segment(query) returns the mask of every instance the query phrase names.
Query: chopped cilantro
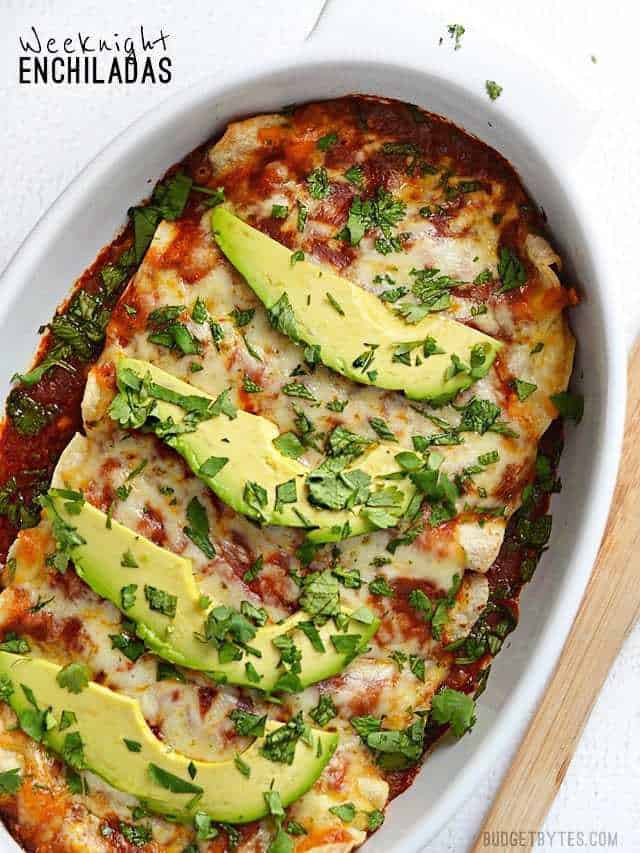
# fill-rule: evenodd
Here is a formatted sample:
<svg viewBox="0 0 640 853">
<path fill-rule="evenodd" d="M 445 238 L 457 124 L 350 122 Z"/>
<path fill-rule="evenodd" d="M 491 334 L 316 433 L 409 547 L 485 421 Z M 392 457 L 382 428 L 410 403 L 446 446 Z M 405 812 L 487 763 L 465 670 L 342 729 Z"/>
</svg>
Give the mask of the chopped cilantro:
<svg viewBox="0 0 640 853">
<path fill-rule="evenodd" d="M 360 196 L 356 196 L 353 200 L 350 208 L 346 226 L 346 230 L 349 236 L 350 245 L 358 245 L 367 230 L 377 230 L 382 235 L 380 245 L 375 244 L 378 250 L 391 246 L 394 250 L 397 244 L 390 242 L 398 239 L 393 236 L 392 231 L 404 217 L 406 212 L 406 204 L 400 200 L 395 198 L 386 190 L 379 188 L 376 197 L 363 201 Z"/>
<path fill-rule="evenodd" d="M 15 654 L 27 654 L 31 649 L 29 642 L 24 638 L 19 637 L 16 633 L 11 631 L 6 633 L 4 639 L 0 644 L 0 650 Z"/>
<path fill-rule="evenodd" d="M 318 149 L 322 151 L 326 151 L 335 145 L 338 141 L 338 136 L 334 131 L 319 138 L 316 144 Z"/>
<path fill-rule="evenodd" d="M 354 820 L 356 813 L 356 809 L 353 803 L 349 802 L 336 806 L 330 807 L 328 811 L 335 815 L 343 822 L 348 823 Z"/>
<path fill-rule="evenodd" d="M 318 704 L 309 711 L 309 715 L 314 721 L 318 725 L 322 727 L 326 726 L 338 713 L 334 703 L 331 697 L 328 693 L 321 693 Z"/>
<path fill-rule="evenodd" d="M 345 312 L 340 305 L 334 298 L 331 293 L 327 292 L 326 295 L 327 300 L 337 313 L 342 316 L 345 316 Z"/>
<path fill-rule="evenodd" d="M 422 754 L 425 724 L 424 718 L 419 716 L 410 726 L 403 730 L 387 730 L 379 729 L 370 733 L 366 736 L 366 744 L 376 755 L 378 763 L 383 769 L 392 770 L 410 766 L 418 762 Z"/>
<path fill-rule="evenodd" d="M 378 718 L 368 715 L 361 716 L 356 716 L 351 718 L 350 723 L 356 732 L 365 742 L 369 734 L 379 731 L 381 728 L 382 721 Z"/>
<path fill-rule="evenodd" d="M 176 613 L 177 601 L 177 596 L 171 594 L 163 590 L 150 585 L 145 584 L 144 591 L 145 597 L 149 605 L 150 609 L 161 613 L 170 618 L 174 618 Z"/>
<path fill-rule="evenodd" d="M 77 694 L 87 687 L 90 681 L 91 673 L 86 665 L 79 663 L 70 663 L 59 671 L 56 677 L 56 680 L 60 687 L 64 687 L 71 693 Z"/>
<path fill-rule="evenodd" d="M 215 457 L 211 456 L 199 467 L 198 476 L 213 479 L 228 462 L 228 458 L 222 457 Z"/>
<path fill-rule="evenodd" d="M 115 634 L 109 635 L 112 644 L 112 648 L 116 648 L 122 652 L 128 659 L 134 662 L 144 653 L 145 647 L 143 641 L 133 637 L 128 633 Z"/>
<path fill-rule="evenodd" d="M 251 583 L 256 579 L 262 570 L 264 565 L 264 559 L 262 554 L 260 554 L 244 574 L 243 579 L 245 583 Z"/>
<path fill-rule="evenodd" d="M 502 247 L 497 269 L 499 277 L 501 281 L 501 286 L 497 293 L 505 293 L 518 288 L 525 284 L 527 280 L 526 270 L 517 255 L 509 247 Z"/>
<path fill-rule="evenodd" d="M 297 500 L 297 492 L 295 479 L 291 479 L 283 483 L 277 485 L 275 491 L 275 512 L 281 512 L 283 505 L 295 503 Z"/>
<path fill-rule="evenodd" d="M 330 189 L 329 180 L 327 170 L 323 167 L 317 167 L 307 177 L 306 181 L 309 192 L 312 197 L 317 200 L 321 200 L 325 198 L 329 195 Z"/>
<path fill-rule="evenodd" d="M 152 780 L 158 785 L 174 793 L 184 793 L 201 794 L 204 789 L 167 771 L 154 763 L 150 762 L 148 765 L 148 773 Z"/>
<path fill-rule="evenodd" d="M 447 31 L 449 36 L 454 42 L 454 50 L 458 51 L 461 47 L 461 41 L 463 36 L 465 32 L 465 27 L 460 24 L 451 24 L 447 26 Z"/>
<path fill-rule="evenodd" d="M 305 227 L 308 215 L 308 210 L 306 206 L 298 200 L 297 205 L 297 228 L 298 232 L 302 233 Z"/>
<path fill-rule="evenodd" d="M 84 744 L 81 736 L 79 732 L 71 732 L 66 734 L 63 745 L 62 756 L 66 763 L 75 769 L 80 770 L 85 767 Z"/>
<path fill-rule="evenodd" d="M 359 188 L 362 188 L 364 181 L 364 173 L 360 166 L 354 165 L 345 171 L 344 176 L 348 182 Z"/>
<path fill-rule="evenodd" d="M 485 84 L 485 88 L 488 95 L 491 100 L 494 101 L 500 96 L 503 90 L 503 87 L 494 81 L 490 80 L 486 80 Z"/>
<path fill-rule="evenodd" d="M 304 384 L 297 382 L 286 383 L 282 388 L 282 391 L 285 395 L 298 398 L 305 399 L 310 401 L 317 402 L 317 399 L 313 393 Z"/>
<path fill-rule="evenodd" d="M 39 433 L 57 414 L 57 406 L 46 405 L 34 399 L 25 391 L 15 388 L 8 395 L 6 406 L 6 412 L 18 433 L 23 436 L 31 437 Z"/>
<path fill-rule="evenodd" d="M 120 601 L 123 610 L 130 610 L 136 602 L 136 592 L 138 588 L 138 583 L 131 583 L 120 588 Z"/>
<path fill-rule="evenodd" d="M 381 418 L 375 417 L 369 419 L 369 424 L 373 430 L 381 439 L 392 442 L 397 442 L 397 438 L 386 422 Z"/>
<path fill-rule="evenodd" d="M 341 584 L 347 588 L 354 589 L 359 589 L 362 584 L 359 568 L 344 568 L 339 565 L 335 565 L 332 570 L 333 575 L 338 578 Z"/>
<path fill-rule="evenodd" d="M 121 555 L 120 566 L 128 568 L 138 568 L 138 564 L 135 558 L 130 549 L 128 549 Z"/>
<path fill-rule="evenodd" d="M 326 408 L 330 411 L 338 413 L 342 413 L 348 404 L 349 400 L 339 400 L 335 398 L 326 404 Z"/>
<path fill-rule="evenodd" d="M 380 293 L 379 297 L 383 302 L 394 303 L 399 299 L 406 295 L 409 292 L 407 287 L 403 286 L 398 286 L 396 287 L 390 288 Z"/>
<path fill-rule="evenodd" d="M 254 714 L 239 708 L 235 708 L 229 715 L 230 719 L 234 722 L 237 734 L 244 737 L 251 737 L 255 738 L 264 736 L 267 715 L 261 716 Z"/>
<path fill-rule="evenodd" d="M 261 754 L 269 760 L 278 763 L 293 764 L 295 753 L 296 744 L 301 737 L 307 737 L 307 728 L 302 719 L 302 712 L 300 712 L 283 725 L 267 734 L 263 745 L 260 749 Z"/>
<path fill-rule="evenodd" d="M 573 420 L 576 424 L 580 422 L 583 416 L 584 410 L 584 397 L 576 394 L 566 391 L 554 395 L 550 395 L 550 399 L 562 417 Z"/>
<path fill-rule="evenodd" d="M 390 596 L 394 595 L 394 591 L 384 576 L 378 575 L 368 585 L 369 592 L 373 595 L 378 596 Z"/>
<path fill-rule="evenodd" d="M 384 814 L 381 810 L 375 809 L 367 814 L 367 831 L 372 832 L 376 831 L 384 822 Z"/>
<path fill-rule="evenodd" d="M 487 268 L 477 274 L 473 281 L 474 284 L 482 284 L 490 282 L 493 280 L 493 274 L 490 269 Z M 484 307 L 486 311 L 486 306 L 481 306 Z"/>
<path fill-rule="evenodd" d="M 277 450 L 284 456 L 295 459 L 299 458 L 304 452 L 304 447 L 295 433 L 291 432 L 285 432 L 272 441 Z"/>
<path fill-rule="evenodd" d="M 267 504 L 268 494 L 265 488 L 257 482 L 247 481 L 244 488 L 243 497 L 245 502 L 259 517 L 264 518 L 264 508 Z"/>
<path fill-rule="evenodd" d="M 263 389 L 260 385 L 253 380 L 246 372 L 243 377 L 243 390 L 247 393 L 261 393 Z"/>
<path fill-rule="evenodd" d="M 190 501 L 187 507 L 187 519 L 190 524 L 182 529 L 185 534 L 209 559 L 213 559 L 216 553 L 215 548 L 211 542 L 209 537 L 210 533 L 210 526 L 208 516 L 205 508 L 198 498 L 194 496 Z M 203 464 L 206 465 L 212 460 L 208 460 Z"/>
<path fill-rule="evenodd" d="M 141 847 L 152 841 L 152 831 L 150 825 L 140 824 L 130 824 L 120 821 L 119 827 L 121 835 L 132 845 L 136 847 Z"/>
<path fill-rule="evenodd" d="M 454 735 L 459 738 L 475 724 L 475 704 L 471 696 L 451 688 L 444 688 L 435 695 L 432 700 L 430 717 L 438 724 L 449 724 Z"/>
<path fill-rule="evenodd" d="M 20 788 L 22 784 L 21 770 L 20 766 L 15 768 L 0 772 L 0 794 L 15 794 Z"/>
<path fill-rule="evenodd" d="M 302 581 L 302 594 L 299 601 L 300 607 L 304 610 L 320 625 L 340 612 L 340 599 L 338 581 L 328 569 L 320 572 L 314 572 L 305 576 Z"/>
<path fill-rule="evenodd" d="M 537 384 L 515 378 L 513 384 L 519 401 L 523 402 L 537 390 Z"/>
<path fill-rule="evenodd" d="M 236 305 L 229 315 L 233 320 L 236 327 L 239 328 L 243 327 L 249 324 L 253 318 L 255 313 L 255 308 L 242 309 L 237 306 Z"/>
</svg>

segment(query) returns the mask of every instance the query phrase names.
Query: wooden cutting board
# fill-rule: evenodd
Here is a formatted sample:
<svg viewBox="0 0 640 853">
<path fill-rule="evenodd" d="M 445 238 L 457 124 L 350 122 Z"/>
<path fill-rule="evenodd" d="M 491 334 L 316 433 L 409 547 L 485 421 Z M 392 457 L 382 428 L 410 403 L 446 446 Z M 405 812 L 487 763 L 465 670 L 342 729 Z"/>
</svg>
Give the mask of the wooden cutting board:
<svg viewBox="0 0 640 853">
<path fill-rule="evenodd" d="M 472 851 L 499 850 L 503 853 L 525 853 L 531 846 L 510 846 L 506 833 L 539 830 L 564 778 L 589 715 L 612 664 L 640 612 L 640 342 L 636 342 L 630 359 L 628 377 L 629 396 L 623 449 L 618 479 L 606 530 L 593 571 L 578 613 L 551 681 L 481 829 Z M 502 833 L 492 839 L 491 833 Z"/>
</svg>

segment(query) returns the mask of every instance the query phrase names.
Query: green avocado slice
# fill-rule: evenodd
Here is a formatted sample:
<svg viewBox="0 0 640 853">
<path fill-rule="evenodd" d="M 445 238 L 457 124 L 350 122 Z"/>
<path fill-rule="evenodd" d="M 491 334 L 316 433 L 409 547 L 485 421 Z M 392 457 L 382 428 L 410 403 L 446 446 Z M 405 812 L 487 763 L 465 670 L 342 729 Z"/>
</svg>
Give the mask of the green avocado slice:
<svg viewBox="0 0 640 853">
<path fill-rule="evenodd" d="M 203 597 L 193 577 L 191 562 L 157 545 L 114 520 L 75 493 L 54 489 L 48 495 L 45 510 L 58 540 L 79 542 L 69 551 L 77 573 L 97 594 L 109 600 L 136 625 L 136 632 L 156 654 L 181 666 L 210 673 L 222 681 L 261 689 L 268 692 L 281 690 L 296 691 L 340 672 L 354 656 L 363 651 L 379 626 L 379 621 L 366 607 L 356 612 L 344 611 L 349 620 L 346 633 L 339 633 L 332 620 L 317 628 L 317 636 L 309 637 L 309 615 L 302 610 L 282 622 L 256 628 L 254 637 L 247 637 L 243 646 L 234 642 L 224 643 L 219 651 L 216 645 L 205 640 L 205 619 L 218 606 Z M 290 635 L 301 655 L 297 680 L 280 662 L 281 654 L 273 640 Z M 353 650 L 348 654 L 337 652 L 331 636 L 355 636 Z"/>
<path fill-rule="evenodd" d="M 61 667 L 45 659 L 20 656 L 0 651 L 0 683 L 2 694 L 16 713 L 23 729 L 65 759 L 76 769 L 90 769 L 118 790 L 139 798 L 151 810 L 181 821 L 190 821 L 196 812 L 204 812 L 217 822 L 244 823 L 262 818 L 268 813 L 264 794 L 272 788 L 278 791 L 284 806 L 294 802 L 314 784 L 336 749 L 338 735 L 309 728 L 297 742 L 292 763 L 274 762 L 263 753 L 265 738 L 260 736 L 240 757 L 249 772 L 242 773 L 234 760 L 211 762 L 192 759 L 174 750 L 155 737 L 145 721 L 138 702 L 92 681 L 77 694 L 57 683 Z M 76 719 L 61 730 L 62 711 L 72 712 Z M 266 728 L 267 736 L 281 727 L 271 721 Z"/>
<path fill-rule="evenodd" d="M 386 389 L 403 391 L 410 399 L 450 398 L 487 374 L 502 343 L 456 320 L 434 314 L 411 326 L 395 315 L 375 296 L 328 269 L 303 260 L 296 261 L 289 249 L 241 220 L 220 205 L 212 213 L 211 221 L 215 240 L 226 257 L 244 278 L 268 310 L 273 324 L 294 340 L 320 347 L 320 358 L 325 365 L 354 381 Z"/>
<path fill-rule="evenodd" d="M 369 502 L 350 509 L 336 510 L 316 506 L 309 500 L 307 478 L 313 472 L 298 461 L 282 455 L 273 444 L 279 432 L 274 423 L 261 416 L 234 410 L 228 415 L 218 412 L 213 398 L 148 362 L 124 357 L 117 362 L 117 378 L 120 391 L 110 407 L 110 416 L 126 428 L 152 424 L 154 431 L 183 457 L 193 472 L 223 501 L 238 512 L 265 524 L 309 529 L 307 540 L 316 543 L 331 542 L 362 534 L 377 528 L 394 526 L 407 508 L 416 490 L 409 479 L 394 480 L 392 492 L 386 476 L 398 472 L 397 445 L 385 442 L 372 445 L 341 473 L 348 476 L 360 471 L 370 479 L 371 495 Z M 296 499 L 289 503 L 278 500 L 278 486 L 290 484 Z M 190 420 L 189 407 L 194 410 L 208 408 L 205 420 Z M 392 496 L 391 505 L 386 506 L 383 492 Z"/>
</svg>

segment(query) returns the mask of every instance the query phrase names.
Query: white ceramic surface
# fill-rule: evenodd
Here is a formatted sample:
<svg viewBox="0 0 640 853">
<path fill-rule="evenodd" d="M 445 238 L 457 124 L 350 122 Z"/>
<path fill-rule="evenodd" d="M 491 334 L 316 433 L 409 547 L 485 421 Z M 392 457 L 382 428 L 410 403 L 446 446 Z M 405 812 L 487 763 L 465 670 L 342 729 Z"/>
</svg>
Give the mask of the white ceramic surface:
<svg viewBox="0 0 640 853">
<path fill-rule="evenodd" d="M 454 67 L 424 53 L 409 28 L 390 36 L 369 22 L 369 37 L 353 42 L 349 35 L 362 12 L 359 0 L 345 9 L 329 8 L 329 16 L 297 55 L 229 70 L 224 79 L 211 79 L 168 100 L 109 145 L 66 190 L 31 233 L 6 270 L 1 284 L 0 337 L 5 355 L 0 370 L 0 383 L 5 391 L 12 373 L 26 365 L 36 340 L 33 319 L 34 300 L 41 312 L 51 312 L 73 280 L 122 223 L 124 210 L 148 193 L 148 181 L 235 117 L 278 108 L 284 104 L 358 91 L 385 95 L 410 101 L 447 116 L 497 148 L 515 165 L 536 201 L 545 208 L 556 241 L 572 275 L 583 284 L 586 299 L 572 317 L 579 344 L 575 386 L 585 394 L 587 416 L 578 430 L 569 429 L 562 465 L 564 492 L 554 500 L 554 528 L 551 544 L 555 573 L 545 571 L 546 556 L 527 594 L 521 622 L 507 651 L 497 660 L 487 690 L 479 702 L 478 723 L 473 732 L 453 747 L 442 746 L 431 757 L 413 787 L 391 805 L 385 826 L 370 840 L 366 851 L 418 851 L 472 791 L 501 750 L 504 735 L 530 711 L 557 657 L 581 597 L 603 529 L 616 472 L 624 410 L 624 337 L 615 313 L 614 284 L 608 278 L 607 252 L 590 224 L 590 209 L 572 180 L 571 161 L 589 129 L 589 114 L 568 98 L 558 86 L 501 49 L 500 82 L 520 97 L 510 98 L 508 106 L 490 105 L 482 93 L 487 57 L 494 49 L 485 39 L 469 43 Z M 501 119 L 492 130 L 486 122 L 496 115 Z M 384 61 L 378 46 L 384 41 Z"/>
</svg>

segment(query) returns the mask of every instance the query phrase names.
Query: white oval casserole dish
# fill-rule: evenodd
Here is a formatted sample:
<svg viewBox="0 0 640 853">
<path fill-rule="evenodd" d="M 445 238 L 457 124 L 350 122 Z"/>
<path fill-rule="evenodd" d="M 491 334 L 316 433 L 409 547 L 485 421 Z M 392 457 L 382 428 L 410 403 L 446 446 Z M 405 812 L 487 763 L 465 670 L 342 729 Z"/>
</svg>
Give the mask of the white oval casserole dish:
<svg viewBox="0 0 640 853">
<path fill-rule="evenodd" d="M 407 19 L 404 38 L 360 17 L 357 45 L 350 37 L 360 2 L 323 23 L 296 55 L 258 63 L 250 70 L 239 60 L 223 79 L 212 78 L 167 100 L 112 142 L 76 179 L 45 214 L 12 259 L 1 280 L 0 335 L 4 357 L 0 369 L 2 392 L 7 391 L 12 373 L 26 366 L 36 346 L 36 327 L 49 317 L 72 283 L 120 227 L 127 207 L 147 195 L 151 184 L 186 153 L 223 128 L 231 119 L 277 109 L 292 102 L 318 100 L 354 92 L 394 97 L 444 115 L 499 150 L 518 170 L 529 192 L 547 213 L 553 237 L 571 277 L 581 286 L 584 302 L 570 317 L 579 344 L 573 385 L 585 395 L 585 418 L 577 430 L 570 428 L 562 460 L 563 492 L 553 502 L 554 525 L 549 551 L 544 557 L 533 582 L 523 592 L 521 621 L 506 651 L 497 660 L 478 709 L 478 722 L 472 733 L 454 745 L 438 746 L 411 788 L 391 804 L 385 824 L 366 845 L 367 853 L 417 852 L 475 790 L 504 747 L 504 742 L 524 725 L 556 661 L 586 585 L 607 516 L 620 452 L 625 400 L 624 337 L 617 315 L 614 285 L 608 278 L 607 253 L 590 218 L 591 210 L 571 179 L 571 158 L 577 154 L 586 125 L 584 112 L 555 86 L 501 46 L 499 79 L 506 96 L 493 106 L 482 90 L 496 49 L 476 34 L 451 61 L 452 51 L 423 48 L 428 38 L 435 46 L 443 22 L 429 21 L 430 38 L 423 33 L 418 44 Z M 0 850 L 19 849 L 0 825 Z"/>
</svg>

